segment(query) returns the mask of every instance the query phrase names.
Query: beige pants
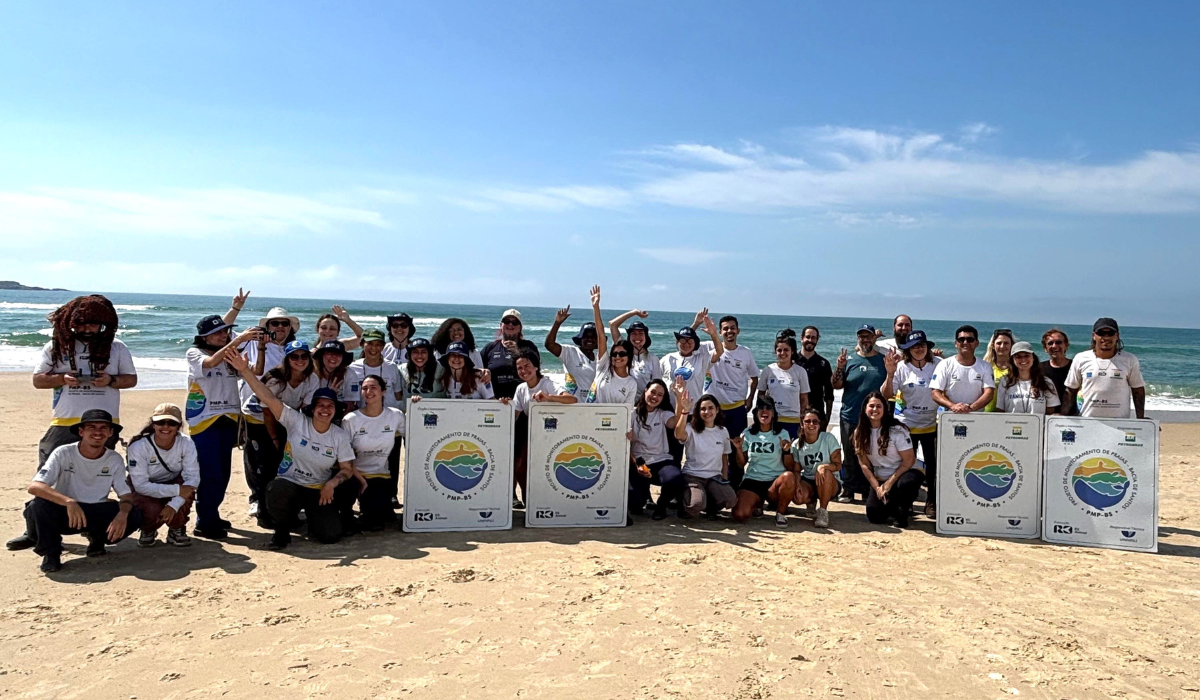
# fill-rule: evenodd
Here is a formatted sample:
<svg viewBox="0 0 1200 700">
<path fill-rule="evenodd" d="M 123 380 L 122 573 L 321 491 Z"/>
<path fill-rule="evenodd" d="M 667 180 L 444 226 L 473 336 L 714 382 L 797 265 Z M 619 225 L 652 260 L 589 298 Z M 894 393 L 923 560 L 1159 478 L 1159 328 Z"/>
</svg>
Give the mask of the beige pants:
<svg viewBox="0 0 1200 700">
<path fill-rule="evenodd" d="M 711 478 L 701 478 L 684 474 L 686 485 L 684 492 L 684 508 L 687 513 L 694 517 L 698 515 L 708 507 L 715 512 L 725 508 L 731 508 L 737 503 L 737 497 L 732 485 L 719 483 Z"/>
</svg>

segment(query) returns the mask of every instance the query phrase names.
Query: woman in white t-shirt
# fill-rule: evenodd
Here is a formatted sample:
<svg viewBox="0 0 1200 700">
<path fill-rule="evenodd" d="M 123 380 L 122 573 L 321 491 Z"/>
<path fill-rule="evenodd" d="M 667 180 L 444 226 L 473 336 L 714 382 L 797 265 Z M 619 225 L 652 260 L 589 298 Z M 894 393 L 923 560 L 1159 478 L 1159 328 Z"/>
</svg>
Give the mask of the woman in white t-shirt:
<svg viewBox="0 0 1200 700">
<path fill-rule="evenodd" d="M 350 442 L 355 455 L 354 470 L 365 480 L 366 486 L 358 496 L 360 516 L 363 531 L 381 531 L 386 523 L 396 521 L 396 515 L 392 505 L 393 489 L 392 481 L 394 477 L 391 467 L 393 461 L 397 466 L 403 432 L 404 414 L 397 408 L 385 405 L 384 398 L 390 391 L 387 381 L 378 375 L 366 375 L 360 386 L 361 408 L 344 416 L 342 426 L 350 436 Z"/>
<path fill-rule="evenodd" d="M 385 405 L 394 408 L 403 408 L 404 389 L 398 366 L 384 359 L 383 354 L 385 345 L 383 332 L 373 328 L 362 335 L 360 357 L 351 363 L 349 371 L 354 377 L 354 383 L 359 385 L 361 392 L 361 382 L 367 375 L 380 375 L 388 385 L 388 390 L 384 397 Z"/>
<path fill-rule="evenodd" d="M 682 511 L 682 494 L 686 486 L 679 462 L 671 455 L 667 431 L 674 431 L 678 421 L 671 403 L 667 386 L 660 378 L 653 378 L 638 398 L 632 415 L 631 454 L 635 467 L 631 474 L 631 510 L 640 511 L 651 497 L 650 488 L 652 484 L 660 485 L 660 495 L 655 503 L 652 516 L 655 521 L 666 518 L 668 505 L 674 500 Z M 636 467 L 639 459 L 650 473 L 648 478 Z"/>
<path fill-rule="evenodd" d="M 684 326 L 674 333 L 678 351 L 667 354 L 660 361 L 660 377 L 671 387 L 673 392 L 678 393 L 677 385 L 684 384 L 692 397 L 703 395 L 711 365 L 718 361 L 724 352 L 724 343 L 715 324 L 705 310 L 697 314 L 712 342 L 712 353 L 708 352 L 702 347 L 697 333 L 691 326 Z"/>
<path fill-rule="evenodd" d="M 329 388 L 336 392 L 340 405 L 334 422 L 339 424 L 344 412 L 354 410 L 358 392 L 357 379 L 349 371 L 349 366 L 353 361 L 353 355 L 347 351 L 342 343 L 336 340 L 327 340 L 319 344 L 313 354 L 314 367 L 320 388 Z"/>
<path fill-rule="evenodd" d="M 478 371 L 470 355 L 470 350 L 464 342 L 455 341 L 448 346 L 446 351 L 439 360 L 443 368 L 441 386 L 448 399 L 494 399 L 494 393 L 490 383 L 485 378 L 486 371 Z"/>
<path fill-rule="evenodd" d="M 682 470 L 685 479 L 684 510 L 689 517 L 695 517 L 705 510 L 710 519 L 716 519 L 723 508 L 733 508 L 738 498 L 729 481 L 729 455 L 733 448 L 725 427 L 719 403 L 711 394 L 705 394 L 697 401 L 689 419 L 688 410 L 691 405 L 690 395 L 685 387 L 677 396 L 675 438 L 684 444 L 684 458 Z"/>
<path fill-rule="evenodd" d="M 997 381 L 997 395 L 996 408 L 998 412 L 1044 415 L 1058 413 L 1061 402 L 1053 382 L 1045 376 L 1041 364 L 1030 343 L 1021 340 L 1012 346 L 1011 360 L 1014 370 L 1003 379 Z"/>
<path fill-rule="evenodd" d="M 574 396 L 558 387 L 553 380 L 542 375 L 540 368 L 540 353 L 533 350 L 525 349 L 518 354 L 514 362 L 516 373 L 521 382 L 516 388 L 512 399 L 504 398 L 498 399 L 503 403 L 512 405 L 515 413 L 514 468 L 515 477 L 514 492 L 514 508 L 524 508 L 523 502 L 515 495 L 515 488 L 519 485 L 522 496 L 527 495 L 527 454 L 529 415 L 530 409 L 534 403 L 547 402 L 561 404 L 573 404 L 577 401 Z"/>
<path fill-rule="evenodd" d="M 638 395 L 642 395 L 652 378 L 660 377 L 660 360 L 650 349 L 652 340 L 648 326 L 643 321 L 639 320 L 630 324 L 625 335 L 634 348 L 630 373 L 636 379 Z M 650 312 L 634 309 L 615 318 L 608 324 L 614 342 L 621 339 L 621 325 L 627 320 L 635 316 L 641 319 L 647 318 Z"/>
<path fill-rule="evenodd" d="M 327 340 L 339 340 L 347 350 L 359 349 L 363 332 L 363 328 L 353 320 L 345 308 L 339 305 L 333 305 L 332 312 L 324 314 L 318 318 L 315 327 L 317 334 L 317 345 Z M 341 325 L 343 321 L 355 335 L 347 338 L 340 338 Z"/>
<path fill-rule="evenodd" d="M 435 350 L 435 358 L 439 360 L 446 355 L 451 344 L 456 342 L 464 344 L 469 358 L 474 366 L 482 371 L 484 366 L 481 355 L 477 347 L 472 330 L 465 320 L 455 317 L 445 319 L 431 337 L 431 341 Z M 490 382 L 490 373 L 484 381 Z"/>
<path fill-rule="evenodd" d="M 924 511 L 925 516 L 932 519 L 936 517 L 937 422 L 938 406 L 932 395 L 933 376 L 941 359 L 933 355 L 934 342 L 928 340 L 924 331 L 917 330 L 909 333 L 904 342 L 899 345 L 900 355 L 893 351 L 886 354 L 884 358 L 887 374 L 881 388 L 882 395 L 889 400 L 895 399 L 895 411 L 898 421 L 909 429 L 914 445 L 920 447 L 926 471 L 925 483 L 927 495 Z"/>
<path fill-rule="evenodd" d="M 791 328 L 778 333 L 775 342 L 774 350 L 777 361 L 762 370 L 757 385 L 759 393 L 773 399 L 778 415 L 778 424 L 787 432 L 790 439 L 796 439 L 799 433 L 801 412 L 809 406 L 808 396 L 810 391 L 807 371 L 793 362 L 798 352 L 794 332 Z"/>
<path fill-rule="evenodd" d="M 569 305 L 556 311 L 553 324 L 544 341 L 544 347 L 562 362 L 565 373 L 565 389 L 581 400 L 585 400 L 595 377 L 596 349 L 598 345 L 597 327 L 593 321 L 582 324 L 579 331 L 571 339 L 572 345 L 563 345 L 557 342 L 557 335 L 560 327 L 571 314 Z"/>
<path fill-rule="evenodd" d="M 586 403 L 634 405 L 637 399 L 637 382 L 630 372 L 634 346 L 627 340 L 614 339 L 612 350 L 607 350 L 607 340 L 600 312 L 600 288 L 596 284 L 591 291 L 591 298 L 597 335 L 597 355 L 595 376 L 586 397 Z"/>
<path fill-rule="evenodd" d="M 910 511 L 924 478 L 924 466 L 917 460 L 908 429 L 897 421 L 881 392 L 873 391 L 865 399 L 853 437 L 853 445 L 861 467 L 871 487 L 866 502 L 866 516 L 871 523 L 882 524 L 891 519 L 900 528 L 907 527 Z"/>
<path fill-rule="evenodd" d="M 143 519 L 138 544 L 144 548 L 156 544 L 156 532 L 165 523 L 168 527 L 167 543 L 173 546 L 190 546 L 191 541 L 187 534 L 186 526 L 195 492 L 200 480 L 199 465 L 195 446 L 189 437 L 179 434 L 182 426 L 182 412 L 178 406 L 168 403 L 157 406 L 148 423 L 129 443 L 127 450 L 128 465 L 127 474 L 133 493 L 133 505 L 142 511 Z"/>
</svg>

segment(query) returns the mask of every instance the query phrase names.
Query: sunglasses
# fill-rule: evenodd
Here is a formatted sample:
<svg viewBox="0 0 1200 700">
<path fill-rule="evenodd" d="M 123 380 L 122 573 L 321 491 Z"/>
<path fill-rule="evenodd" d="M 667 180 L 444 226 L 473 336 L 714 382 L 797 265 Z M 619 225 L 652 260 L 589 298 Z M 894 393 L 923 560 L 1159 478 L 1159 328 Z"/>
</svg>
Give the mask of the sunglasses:
<svg viewBox="0 0 1200 700">
<path fill-rule="evenodd" d="M 1047 340 L 1045 344 L 1047 347 L 1049 346 L 1066 345 L 1065 341 L 1061 340 L 1053 339 L 1055 340 Z"/>
<path fill-rule="evenodd" d="M 408 325 L 403 322 L 394 322 L 390 324 L 389 325 L 390 328 L 401 328 L 408 327 L 406 326 Z"/>
<path fill-rule="evenodd" d="M 961 336 L 956 338 L 955 342 L 963 344 L 976 343 L 978 342 L 978 338 L 974 337 Z"/>
<path fill-rule="evenodd" d="M 153 425 L 160 427 L 169 426 L 174 427 L 178 427 L 181 425 L 179 423 L 172 420 L 161 420 L 157 421 L 153 421 Z"/>
<path fill-rule="evenodd" d="M 1001 335 L 1007 335 L 1011 336 L 1013 332 L 1011 329 L 1000 328 L 993 331 L 993 337 Z"/>
<path fill-rule="evenodd" d="M 308 353 L 302 353 L 298 352 L 290 355 L 288 357 L 290 361 L 294 361 L 298 360 L 306 362 L 310 360 L 312 356 Z"/>
<path fill-rule="evenodd" d="M 801 422 L 805 425 L 813 425 L 820 426 L 820 421 L 816 419 L 806 419 Z"/>
<path fill-rule="evenodd" d="M 616 352 L 612 352 L 611 355 L 614 358 L 629 358 L 629 353 L 622 351 L 618 351 Z"/>
<path fill-rule="evenodd" d="M 1095 332 L 1096 335 L 1102 337 L 1112 337 L 1117 335 L 1117 332 L 1111 329 L 1103 329 Z"/>
<path fill-rule="evenodd" d="M 267 322 L 268 327 L 288 327 L 291 325 L 289 320 L 272 320 Z"/>
<path fill-rule="evenodd" d="M 513 319 L 502 319 L 502 325 L 509 326 L 520 326 L 521 322 L 517 320 Z"/>
</svg>

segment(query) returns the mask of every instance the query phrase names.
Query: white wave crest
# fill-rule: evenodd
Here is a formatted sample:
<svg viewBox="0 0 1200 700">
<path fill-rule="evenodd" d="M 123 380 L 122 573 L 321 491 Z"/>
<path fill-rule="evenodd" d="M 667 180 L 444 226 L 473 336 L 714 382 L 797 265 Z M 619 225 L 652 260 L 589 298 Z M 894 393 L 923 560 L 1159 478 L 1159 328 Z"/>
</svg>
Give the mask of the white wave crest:
<svg viewBox="0 0 1200 700">
<path fill-rule="evenodd" d="M 0 302 L 0 311 L 15 312 L 42 311 L 52 311 L 59 308 L 63 304 L 49 303 Z M 113 307 L 118 311 L 146 311 L 158 308 L 153 305 L 141 305 L 117 304 Z"/>
</svg>

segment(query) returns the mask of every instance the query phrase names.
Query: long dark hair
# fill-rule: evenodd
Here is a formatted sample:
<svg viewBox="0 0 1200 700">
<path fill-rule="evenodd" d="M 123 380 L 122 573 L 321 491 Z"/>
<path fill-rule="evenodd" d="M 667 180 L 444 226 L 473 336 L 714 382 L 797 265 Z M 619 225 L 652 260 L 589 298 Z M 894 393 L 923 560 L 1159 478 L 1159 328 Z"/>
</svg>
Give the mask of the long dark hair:
<svg viewBox="0 0 1200 700">
<path fill-rule="evenodd" d="M 895 427 L 900 427 L 907 431 L 909 429 L 897 420 L 893 411 L 888 410 L 888 402 L 879 391 L 872 391 L 864 399 L 860 411 L 858 423 L 854 433 L 852 442 L 857 456 L 860 461 L 869 465 L 871 422 L 866 412 L 867 405 L 873 399 L 878 399 L 883 405 L 883 416 L 881 420 L 880 433 L 877 442 L 878 454 L 885 454 L 889 446 L 891 429 Z"/>
<path fill-rule="evenodd" d="M 703 419 L 700 414 L 701 404 L 706 401 L 711 401 L 716 408 L 716 415 L 714 421 L 714 426 L 724 426 L 724 416 L 718 400 L 711 394 L 703 394 L 693 407 L 690 422 L 695 433 L 702 433 L 705 429 L 705 424 Z"/>
<path fill-rule="evenodd" d="M 148 421 L 143 427 L 126 442 L 122 440 L 127 448 L 131 446 L 139 440 L 152 438 L 154 434 L 154 422 Z M 183 424 L 177 424 L 177 441 L 182 432 Z"/>
<path fill-rule="evenodd" d="M 771 429 L 772 434 L 778 434 L 780 431 L 776 403 L 770 396 L 762 395 L 758 399 L 753 411 L 753 415 L 748 416 L 749 422 L 749 430 L 751 434 L 757 434 L 761 432 L 757 413 L 764 409 L 768 409 L 772 412 Z"/>
<path fill-rule="evenodd" d="M 649 409 L 645 399 L 646 392 L 655 384 L 663 388 L 664 397 L 657 410 L 666 410 L 673 413 L 674 409 L 671 401 L 670 392 L 665 382 L 657 377 L 647 382 L 646 389 L 639 393 L 636 400 L 634 409 L 637 417 L 643 427 L 648 427 L 647 418 L 648 420 Z"/>
<path fill-rule="evenodd" d="M 86 295 L 74 298 L 49 314 L 47 318 L 52 328 L 51 363 L 55 364 L 74 355 L 76 338 L 72 327 L 93 323 L 101 325 L 101 329 L 87 344 L 91 370 L 90 374 L 96 374 L 96 368 L 109 364 L 112 344 L 116 334 L 118 323 L 118 318 L 114 305 L 103 295 Z"/>
<path fill-rule="evenodd" d="M 1036 353 L 1030 352 L 1033 357 L 1033 361 L 1030 371 L 1030 395 L 1032 399 L 1037 400 L 1042 394 L 1046 385 L 1045 375 L 1038 357 Z M 1013 368 L 1005 378 L 1005 389 L 1014 386 L 1019 380 L 1019 371 L 1013 362 Z"/>
<path fill-rule="evenodd" d="M 312 357 L 312 363 L 315 371 L 319 379 L 331 382 L 334 380 L 340 380 L 344 381 L 348 366 L 344 362 L 327 377 L 323 361 L 325 357 L 318 358 L 315 352 Z"/>
<path fill-rule="evenodd" d="M 477 385 L 477 376 L 474 368 L 465 366 L 462 370 L 462 377 L 460 381 L 460 394 L 467 395 L 473 393 Z M 450 388 L 450 384 L 453 379 L 453 371 L 447 364 L 441 378 L 441 384 L 444 391 L 449 392 Z"/>
<path fill-rule="evenodd" d="M 463 342 L 467 345 L 469 350 L 476 350 L 476 344 L 471 328 L 465 320 L 456 317 L 446 318 L 431 337 L 431 342 L 438 353 L 444 355 L 451 341 L 449 333 L 452 326 L 457 323 L 463 327 L 464 333 Z"/>
<path fill-rule="evenodd" d="M 435 377 L 437 373 L 438 364 L 432 348 L 427 346 L 416 349 L 425 349 L 427 358 L 424 367 L 419 369 L 413 360 L 413 349 L 408 351 L 406 367 L 409 381 L 407 389 L 409 393 L 415 394 L 431 392 L 433 390 Z M 421 378 L 419 383 L 413 379 L 421 372 Z M 411 343 L 412 338 L 406 339 Z"/>
<path fill-rule="evenodd" d="M 626 337 L 620 340 L 613 342 L 610 351 L 609 364 L 606 373 L 610 376 L 616 375 L 611 356 L 611 351 L 620 348 L 627 352 L 626 362 L 627 376 L 632 374 L 633 365 L 633 361 L 636 355 L 632 343 Z"/>
<path fill-rule="evenodd" d="M 289 356 L 285 355 L 283 362 L 278 366 L 270 370 L 266 375 L 264 379 L 264 384 L 268 384 L 273 381 L 281 382 L 286 386 L 292 386 L 291 381 L 295 375 L 290 364 Z M 309 361 L 305 369 L 301 371 L 299 380 L 296 384 L 297 386 L 311 376 L 315 370 L 315 363 L 311 353 L 309 353 Z"/>
<path fill-rule="evenodd" d="M 775 339 L 773 350 L 781 343 L 787 345 L 791 350 L 791 357 L 793 364 L 799 352 L 795 338 L 796 334 L 794 330 L 790 328 L 786 328 L 778 333 Z"/>
</svg>

